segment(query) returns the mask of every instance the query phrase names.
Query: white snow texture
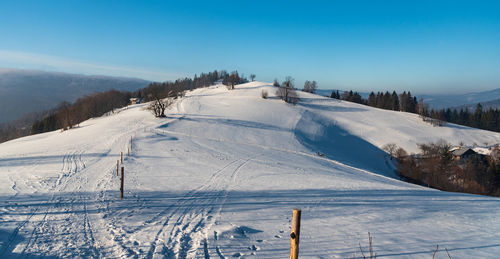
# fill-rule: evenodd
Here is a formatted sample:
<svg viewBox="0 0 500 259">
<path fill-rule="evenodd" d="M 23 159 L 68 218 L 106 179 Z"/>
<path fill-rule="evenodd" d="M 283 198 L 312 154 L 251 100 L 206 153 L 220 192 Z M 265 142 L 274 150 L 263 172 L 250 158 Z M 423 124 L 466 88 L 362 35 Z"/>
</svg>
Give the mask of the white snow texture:
<svg viewBox="0 0 500 259">
<path fill-rule="evenodd" d="M 492 197 L 438 191 L 406 183 L 396 179 L 390 162 L 381 147 L 388 143 L 395 143 L 411 152 L 417 152 L 417 144 L 443 139 L 453 144 L 500 143 L 500 134 L 450 124 L 443 127 L 435 127 L 422 121 L 416 114 L 388 111 L 300 92 L 301 103 L 294 106 L 283 102 L 274 95 L 276 89 L 267 83 L 254 82 L 237 86 L 231 92 L 221 85 L 189 91 L 186 97 L 176 100 L 167 112 L 167 118 L 156 119 L 144 108 L 146 104 L 130 106 L 108 116 L 89 120 L 68 131 L 56 131 L 17 139 L 0 145 L 0 258 L 33 257 L 96 258 L 286 258 L 289 253 L 289 236 L 292 208 L 302 208 L 300 258 L 352 258 L 361 256 L 359 246 L 368 251 L 368 231 L 373 237 L 374 250 L 379 258 L 431 258 L 437 245 L 441 248 L 435 258 L 448 258 L 444 248 L 455 258 L 495 258 L 500 252 L 500 200 Z M 120 178 L 116 175 L 116 164 L 124 152 L 124 200 L 119 199 Z M 261 90 L 269 91 L 269 99 L 261 98 Z M 131 154 L 127 157 L 127 150 L 133 137 Z"/>
</svg>

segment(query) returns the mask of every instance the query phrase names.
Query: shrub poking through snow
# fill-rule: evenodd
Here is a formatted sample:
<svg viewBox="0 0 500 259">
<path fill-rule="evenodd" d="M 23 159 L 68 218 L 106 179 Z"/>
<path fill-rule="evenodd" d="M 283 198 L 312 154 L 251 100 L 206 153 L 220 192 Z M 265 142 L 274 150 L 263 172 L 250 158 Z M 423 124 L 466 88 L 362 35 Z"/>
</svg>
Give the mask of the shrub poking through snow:
<svg viewBox="0 0 500 259">
<path fill-rule="evenodd" d="M 373 238 L 370 233 L 369 231 L 368 233 L 368 238 L 369 242 L 368 251 L 368 255 L 365 255 L 364 251 L 361 245 L 361 243 L 359 243 L 359 249 L 361 253 L 362 257 L 360 258 L 367 259 L 373 259 L 377 258 L 377 256 L 375 252 L 374 254 L 373 243 Z"/>
<path fill-rule="evenodd" d="M 156 117 L 165 117 L 165 111 L 167 107 L 171 105 L 172 102 L 170 98 L 165 98 L 167 99 L 157 99 L 151 102 L 147 109 L 151 111 L 154 115 Z"/>
<path fill-rule="evenodd" d="M 268 97 L 268 92 L 266 90 L 262 90 L 261 92 L 261 96 L 263 99 L 267 99 Z"/>
</svg>

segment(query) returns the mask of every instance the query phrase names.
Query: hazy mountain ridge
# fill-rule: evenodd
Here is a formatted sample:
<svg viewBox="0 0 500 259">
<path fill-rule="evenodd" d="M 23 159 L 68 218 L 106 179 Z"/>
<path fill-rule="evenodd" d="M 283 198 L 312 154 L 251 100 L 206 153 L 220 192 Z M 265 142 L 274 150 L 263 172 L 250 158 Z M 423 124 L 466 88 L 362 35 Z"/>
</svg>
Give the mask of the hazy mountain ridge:
<svg viewBox="0 0 500 259">
<path fill-rule="evenodd" d="M 81 97 L 88 94 L 114 89 L 125 91 L 133 91 L 147 86 L 150 82 L 142 79 L 93 75 L 72 74 L 57 72 L 50 72 L 30 70 L 4 69 L 0 69 L 0 123 L 3 123 L 15 120 L 28 113 L 53 108 L 61 102 L 66 101 L 72 102 Z"/>
<path fill-rule="evenodd" d="M 331 97 L 332 91 L 339 91 L 339 94 L 342 94 L 347 91 L 347 92 L 351 90 L 347 90 L 329 89 L 318 89 L 314 92 L 317 94 L 321 96 Z M 371 94 L 368 92 L 358 92 L 363 98 L 369 98 L 367 97 Z M 356 91 L 353 90 L 353 92 L 357 92 Z"/>
<path fill-rule="evenodd" d="M 475 107 L 479 103 L 483 104 L 483 108 L 500 108 L 500 88 L 491 90 L 479 92 L 474 92 L 462 94 L 414 94 L 418 99 L 422 98 L 425 103 L 429 104 L 430 108 L 439 109 L 443 109 L 447 108 L 458 109 L 468 107 L 468 108 Z M 316 92 L 318 95 L 325 96 L 330 96 L 334 89 L 317 89 Z M 357 92 L 364 98 L 368 98 L 369 92 Z M 341 95 L 345 90 L 338 90 Z M 398 90 L 398 94 L 402 93 L 402 90 Z M 392 89 L 388 92 L 392 93 Z M 414 93 L 413 92 L 410 88 L 410 92 Z M 378 91 L 374 91 L 375 93 Z"/>
<path fill-rule="evenodd" d="M 471 104 L 466 104 L 450 108 L 452 109 L 456 109 L 458 110 L 467 108 L 468 110 L 476 109 L 477 105 L 478 104 L 480 103 L 482 107 L 483 110 L 490 109 L 490 108 L 495 109 L 500 109 L 500 99 L 496 99 L 491 101 L 475 103 Z"/>
<path fill-rule="evenodd" d="M 428 103 L 431 108 L 439 109 L 446 108 L 459 107 L 463 107 L 467 106 L 469 107 L 474 106 L 478 103 L 484 104 L 482 103 L 492 102 L 496 101 L 500 99 L 500 88 L 481 92 L 474 92 L 463 94 L 450 94 L 428 95 L 418 95 L 417 94 L 418 98 L 423 98 L 425 103 Z"/>
</svg>

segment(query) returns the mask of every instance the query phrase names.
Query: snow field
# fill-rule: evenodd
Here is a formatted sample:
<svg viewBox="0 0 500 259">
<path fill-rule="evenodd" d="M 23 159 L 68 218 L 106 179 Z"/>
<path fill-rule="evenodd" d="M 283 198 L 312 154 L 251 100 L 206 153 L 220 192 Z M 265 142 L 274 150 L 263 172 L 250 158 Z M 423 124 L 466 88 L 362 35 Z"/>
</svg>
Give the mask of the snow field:
<svg viewBox="0 0 500 259">
<path fill-rule="evenodd" d="M 33 256 L 127 258 L 281 258 L 288 256 L 291 210 L 296 207 L 302 209 L 300 258 L 342 258 L 359 256 L 359 243 L 366 248 L 369 231 L 374 238 L 375 250 L 380 258 L 431 258 L 436 244 L 447 248 L 453 258 L 491 258 L 500 253 L 498 215 L 500 208 L 498 198 L 442 192 L 404 183 L 392 178 L 393 173 L 380 148 L 387 143 L 395 143 L 414 153 L 417 143 L 443 139 L 453 143 L 460 140 L 466 143 L 500 142 L 500 134 L 451 125 L 443 128 L 435 128 L 411 114 L 386 111 L 303 93 L 300 105 L 294 106 L 283 103 L 274 96 L 274 88 L 266 83 L 253 82 L 229 91 L 221 86 L 195 90 L 175 102 L 164 119 L 156 119 L 141 105 L 132 106 L 106 117 L 92 119 L 69 131 L 45 133 L 0 144 L 0 174 L 4 180 L 0 184 L 0 257 L 28 257 Z M 125 199 L 119 200 L 119 179 L 115 176 L 116 162 L 122 150 L 125 154 L 131 135 L 134 143 L 131 157 L 125 157 Z M 261 89 L 268 89 L 269 99 L 260 98 Z M 447 258 L 446 252 L 440 251 L 436 258 Z"/>
</svg>

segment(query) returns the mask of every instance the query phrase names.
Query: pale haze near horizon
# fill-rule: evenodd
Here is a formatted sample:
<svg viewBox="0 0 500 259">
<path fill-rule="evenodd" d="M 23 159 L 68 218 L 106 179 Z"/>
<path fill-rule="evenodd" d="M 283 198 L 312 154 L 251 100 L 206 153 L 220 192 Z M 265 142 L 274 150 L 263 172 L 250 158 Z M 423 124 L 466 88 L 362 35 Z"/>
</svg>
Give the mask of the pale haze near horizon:
<svg viewBox="0 0 500 259">
<path fill-rule="evenodd" d="M 321 89 L 351 89 L 359 91 L 411 90 L 416 93 L 457 93 L 474 92 L 500 88 L 500 3 L 484 1 L 411 1 L 306 2 L 204 2 L 176 3 L 146 2 L 107 2 L 95 1 L 73 2 L 3 1 L 0 5 L 0 20 L 5 26 L 0 27 L 0 67 L 131 77 L 157 81 L 171 80 L 217 69 L 237 70 L 247 76 L 252 73 L 257 74 L 257 80 L 270 82 L 276 78 L 281 80 L 288 75 L 293 76 L 299 89 L 305 80 L 317 80 Z"/>
</svg>

